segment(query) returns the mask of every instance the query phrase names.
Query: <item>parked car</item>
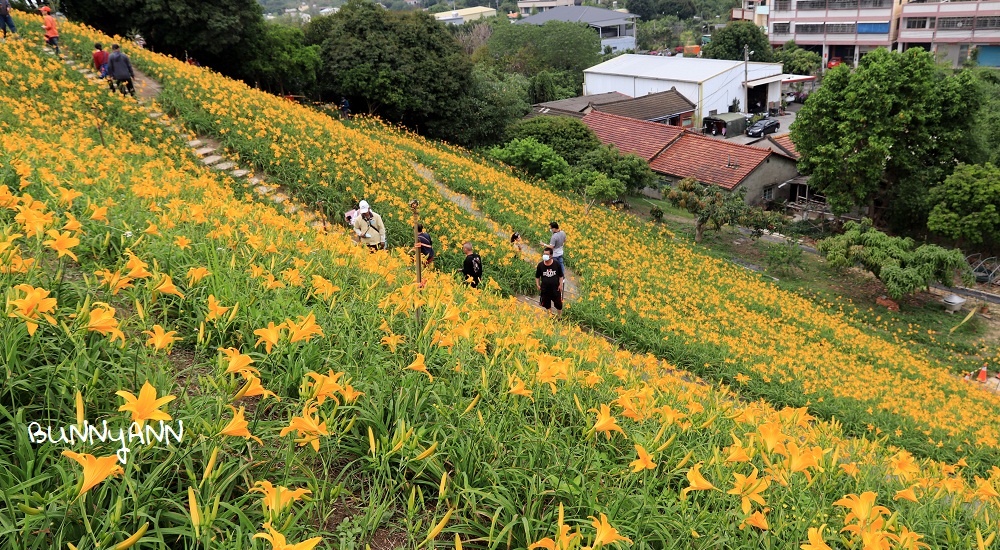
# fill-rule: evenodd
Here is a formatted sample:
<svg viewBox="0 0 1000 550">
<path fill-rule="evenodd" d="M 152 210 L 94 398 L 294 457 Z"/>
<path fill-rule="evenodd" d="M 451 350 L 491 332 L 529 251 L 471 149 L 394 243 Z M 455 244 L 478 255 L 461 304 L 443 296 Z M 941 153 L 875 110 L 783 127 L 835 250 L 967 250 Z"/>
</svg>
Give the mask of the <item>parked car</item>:
<svg viewBox="0 0 1000 550">
<path fill-rule="evenodd" d="M 761 137 L 766 134 L 774 133 L 780 128 L 780 124 L 777 120 L 771 119 L 761 119 L 756 122 L 747 128 L 746 133 L 748 137 Z"/>
<path fill-rule="evenodd" d="M 834 57 L 828 62 L 827 67 L 829 69 L 831 69 L 842 64 L 843 64 L 843 62 L 842 58 L 838 57 Z"/>
</svg>

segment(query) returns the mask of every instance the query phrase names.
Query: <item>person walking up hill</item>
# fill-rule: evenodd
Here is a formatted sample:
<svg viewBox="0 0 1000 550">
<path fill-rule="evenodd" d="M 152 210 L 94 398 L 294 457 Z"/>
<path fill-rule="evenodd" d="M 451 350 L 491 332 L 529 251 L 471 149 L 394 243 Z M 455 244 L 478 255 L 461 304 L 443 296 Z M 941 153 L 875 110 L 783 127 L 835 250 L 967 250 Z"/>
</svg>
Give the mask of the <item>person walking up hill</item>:
<svg viewBox="0 0 1000 550">
<path fill-rule="evenodd" d="M 10 13 L 11 8 L 9 0 L 0 0 L 0 29 L 2 29 L 4 39 L 7 38 L 8 27 L 11 32 L 16 34 L 17 32 L 14 22 Z"/>
<path fill-rule="evenodd" d="M 53 47 L 57 56 L 60 55 L 60 49 L 58 44 L 59 38 L 59 33 L 57 29 L 57 24 L 55 18 L 51 16 L 51 9 L 47 6 L 42 6 L 39 10 L 43 15 L 43 28 L 45 31 L 45 42 Z"/>
<path fill-rule="evenodd" d="M 119 44 L 112 44 L 112 52 L 108 58 L 108 66 L 107 71 L 108 75 L 116 84 L 119 90 L 124 95 L 129 94 L 135 99 L 135 91 L 133 82 L 134 72 L 130 60 L 127 55 L 122 52 Z"/>
</svg>

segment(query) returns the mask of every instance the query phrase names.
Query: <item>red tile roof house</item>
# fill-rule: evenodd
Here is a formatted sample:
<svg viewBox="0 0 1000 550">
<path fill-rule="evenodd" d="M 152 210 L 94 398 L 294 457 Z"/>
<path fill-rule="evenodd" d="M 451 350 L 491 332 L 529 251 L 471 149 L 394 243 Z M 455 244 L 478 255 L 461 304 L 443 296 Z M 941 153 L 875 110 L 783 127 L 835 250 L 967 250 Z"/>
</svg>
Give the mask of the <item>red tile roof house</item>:
<svg viewBox="0 0 1000 550">
<path fill-rule="evenodd" d="M 768 149 L 748 146 L 711 138 L 675 127 L 623 117 L 591 110 L 582 120 L 598 137 L 603 143 L 615 145 L 622 152 L 635 154 L 649 161 L 651 168 L 671 183 L 690 176 L 704 184 L 715 185 L 729 191 L 745 188 L 747 204 L 763 204 L 767 202 L 787 200 L 788 188 L 780 188 L 781 184 L 797 176 L 796 162 L 793 158 Z"/>
</svg>

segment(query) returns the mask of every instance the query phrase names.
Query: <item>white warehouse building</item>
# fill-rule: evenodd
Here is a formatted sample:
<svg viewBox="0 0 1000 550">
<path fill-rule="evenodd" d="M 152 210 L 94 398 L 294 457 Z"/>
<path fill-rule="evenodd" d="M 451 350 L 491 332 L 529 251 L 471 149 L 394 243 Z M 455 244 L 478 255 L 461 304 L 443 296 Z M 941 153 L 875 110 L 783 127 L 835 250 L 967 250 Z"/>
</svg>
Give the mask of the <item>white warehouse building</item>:
<svg viewBox="0 0 1000 550">
<path fill-rule="evenodd" d="M 700 129 L 704 117 L 729 112 L 734 100 L 738 100 L 741 111 L 746 112 L 748 103 L 752 112 L 761 112 L 768 108 L 777 108 L 780 103 L 781 80 L 789 75 L 782 75 L 782 64 L 681 57 L 667 57 L 631 54 L 625 54 L 585 70 L 583 95 L 617 92 L 633 97 L 674 89 L 696 104 L 693 125 Z"/>
</svg>

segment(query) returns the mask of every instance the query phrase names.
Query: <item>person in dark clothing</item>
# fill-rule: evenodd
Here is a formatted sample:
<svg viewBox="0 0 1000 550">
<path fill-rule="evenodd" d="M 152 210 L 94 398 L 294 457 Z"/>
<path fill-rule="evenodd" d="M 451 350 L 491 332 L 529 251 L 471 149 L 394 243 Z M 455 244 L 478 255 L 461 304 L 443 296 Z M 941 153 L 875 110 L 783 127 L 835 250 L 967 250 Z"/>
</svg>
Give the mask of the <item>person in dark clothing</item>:
<svg viewBox="0 0 1000 550">
<path fill-rule="evenodd" d="M 466 256 L 463 264 L 463 268 L 462 272 L 468 285 L 474 288 L 478 288 L 482 278 L 483 271 L 481 258 L 478 254 L 474 252 L 473 245 L 469 242 L 463 243 L 463 251 Z"/>
<path fill-rule="evenodd" d="M 563 308 L 562 295 L 564 276 L 562 265 L 552 257 L 553 249 L 547 246 L 543 251 L 542 261 L 536 266 L 536 285 L 539 291 L 539 304 L 548 311 L 554 305 L 559 316 Z"/>
<path fill-rule="evenodd" d="M 107 71 L 108 75 L 116 84 L 119 90 L 124 95 L 129 94 L 135 99 L 135 91 L 133 82 L 134 72 L 128 56 L 124 54 L 118 44 L 112 45 L 112 52 L 108 59 L 108 67 Z"/>
<path fill-rule="evenodd" d="M 9 29 L 11 33 L 17 33 L 16 27 L 10 12 L 11 8 L 9 0 L 0 0 L 0 29 L 2 29 L 4 39 L 6 39 L 8 30 Z"/>
<path fill-rule="evenodd" d="M 350 119 L 350 105 L 346 97 L 342 97 L 339 105 L 342 118 L 345 119 Z"/>
<path fill-rule="evenodd" d="M 417 228 L 418 233 L 416 246 L 421 249 L 421 253 L 425 256 L 425 261 L 428 263 L 433 262 L 435 255 L 435 251 L 433 247 L 433 242 L 429 234 L 424 230 L 424 226 L 420 223 L 418 223 Z"/>
</svg>

